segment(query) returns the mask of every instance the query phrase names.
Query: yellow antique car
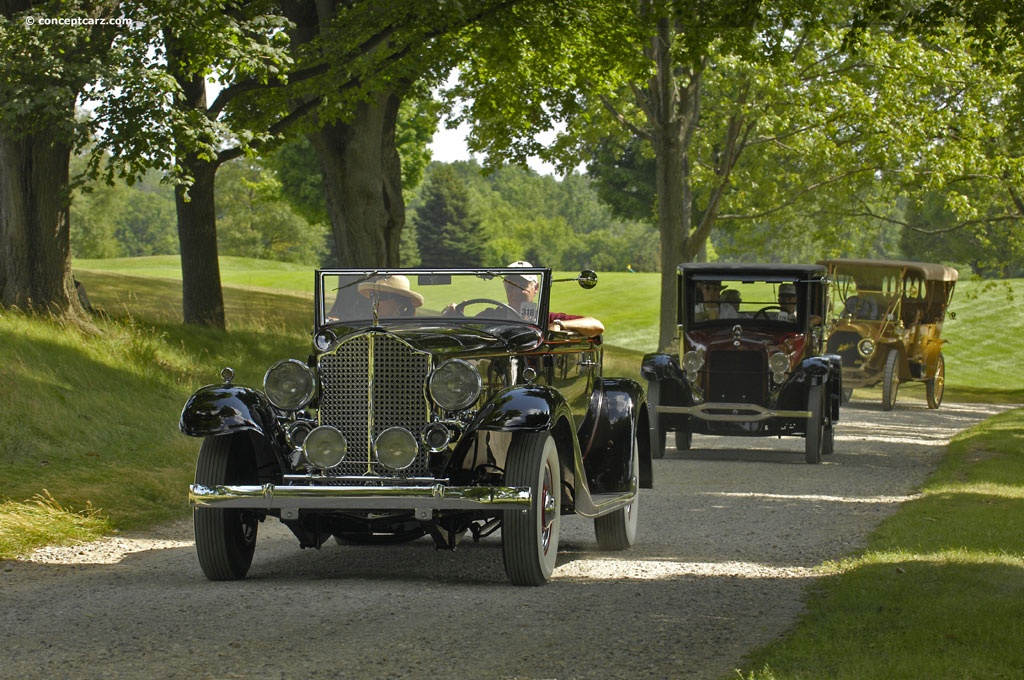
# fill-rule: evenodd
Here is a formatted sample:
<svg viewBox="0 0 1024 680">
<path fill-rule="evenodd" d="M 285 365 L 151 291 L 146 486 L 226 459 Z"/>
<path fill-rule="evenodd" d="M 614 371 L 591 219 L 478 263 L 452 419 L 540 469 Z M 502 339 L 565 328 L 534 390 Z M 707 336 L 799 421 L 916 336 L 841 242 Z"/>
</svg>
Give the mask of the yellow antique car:
<svg viewBox="0 0 1024 680">
<path fill-rule="evenodd" d="M 830 292 L 827 351 L 842 358 L 843 399 L 848 401 L 854 389 L 882 385 L 882 405 L 884 410 L 893 410 L 899 386 L 903 382 L 925 382 L 928 407 L 935 409 L 941 405 L 944 389 L 945 369 L 941 333 L 942 327 L 958 276 L 956 269 L 940 264 L 893 260 L 832 259 L 820 261 L 829 268 Z"/>
</svg>

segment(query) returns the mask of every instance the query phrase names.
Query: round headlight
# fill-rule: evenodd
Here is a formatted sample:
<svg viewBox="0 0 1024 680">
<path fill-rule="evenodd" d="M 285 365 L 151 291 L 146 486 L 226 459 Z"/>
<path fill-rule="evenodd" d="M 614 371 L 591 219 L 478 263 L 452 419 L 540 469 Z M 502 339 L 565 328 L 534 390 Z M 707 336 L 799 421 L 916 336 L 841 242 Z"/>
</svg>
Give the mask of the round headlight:
<svg viewBox="0 0 1024 680">
<path fill-rule="evenodd" d="M 415 460 L 418 450 L 418 445 L 415 436 L 409 431 L 399 427 L 392 427 L 380 433 L 375 442 L 374 446 L 376 458 L 382 465 L 394 470 L 402 470 L 409 467 Z"/>
<path fill-rule="evenodd" d="M 327 469 L 335 467 L 343 461 L 347 453 L 347 441 L 342 433 L 336 428 L 329 426 L 320 426 L 315 428 L 307 434 L 303 442 L 305 459 L 313 466 L 320 469 Z"/>
<path fill-rule="evenodd" d="M 863 338 L 858 342 L 857 349 L 860 354 L 865 357 L 869 357 L 875 352 L 875 344 L 873 340 L 869 338 Z"/>
<path fill-rule="evenodd" d="M 441 407 L 447 410 L 458 410 L 466 408 L 476 402 L 480 395 L 482 384 L 481 376 L 478 371 L 472 364 L 460 359 L 453 359 L 443 363 L 434 370 L 429 379 L 429 388 L 434 401 Z"/>
<path fill-rule="evenodd" d="M 785 354 L 781 352 L 776 352 L 769 357 L 769 368 L 774 374 L 783 373 L 790 368 L 789 357 Z"/>
<path fill-rule="evenodd" d="M 704 366 L 704 356 L 702 352 L 692 350 L 685 353 L 683 357 L 683 369 L 689 373 L 698 371 Z"/>
<path fill-rule="evenodd" d="M 312 399 L 315 393 L 316 381 L 314 373 L 306 364 L 294 359 L 287 359 L 274 364 L 267 372 L 264 379 L 264 390 L 271 403 L 279 409 L 291 411 L 298 410 L 306 406 Z"/>
</svg>

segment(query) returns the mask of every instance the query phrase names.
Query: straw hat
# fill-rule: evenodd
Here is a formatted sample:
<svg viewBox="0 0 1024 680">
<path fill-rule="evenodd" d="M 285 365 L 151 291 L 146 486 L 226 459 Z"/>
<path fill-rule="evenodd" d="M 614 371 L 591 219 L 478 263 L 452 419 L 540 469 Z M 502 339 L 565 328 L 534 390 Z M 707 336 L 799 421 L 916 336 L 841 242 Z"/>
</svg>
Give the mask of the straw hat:
<svg viewBox="0 0 1024 680">
<path fill-rule="evenodd" d="M 406 276 L 395 274 L 374 281 L 361 283 L 358 287 L 359 294 L 369 298 L 371 293 L 384 294 L 395 294 L 409 299 L 414 307 L 420 307 L 424 302 L 423 296 L 411 289 L 409 280 Z"/>
</svg>

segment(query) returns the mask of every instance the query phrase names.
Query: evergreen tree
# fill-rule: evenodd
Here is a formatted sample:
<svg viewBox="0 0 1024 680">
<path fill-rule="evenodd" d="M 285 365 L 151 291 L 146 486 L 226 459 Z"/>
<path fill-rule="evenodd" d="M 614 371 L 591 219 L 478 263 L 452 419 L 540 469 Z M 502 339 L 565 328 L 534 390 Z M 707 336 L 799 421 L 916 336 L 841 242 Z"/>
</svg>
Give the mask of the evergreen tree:
<svg viewBox="0 0 1024 680">
<path fill-rule="evenodd" d="M 436 165 L 429 174 L 422 188 L 421 203 L 414 220 L 422 267 L 475 267 L 483 265 L 487 239 L 481 228 L 481 222 L 471 208 L 468 189 L 463 181 L 451 167 L 446 165 Z"/>
</svg>

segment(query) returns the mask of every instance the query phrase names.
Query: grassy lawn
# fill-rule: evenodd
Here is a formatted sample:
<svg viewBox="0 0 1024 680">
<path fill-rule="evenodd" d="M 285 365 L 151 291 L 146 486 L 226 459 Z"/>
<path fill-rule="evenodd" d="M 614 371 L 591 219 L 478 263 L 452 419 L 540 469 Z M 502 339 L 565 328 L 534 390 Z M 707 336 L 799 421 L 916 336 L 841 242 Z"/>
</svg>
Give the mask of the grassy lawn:
<svg viewBox="0 0 1024 680">
<path fill-rule="evenodd" d="M 1024 664 L 1024 491 L 1024 410 L 1019 409 L 995 417 L 955 437 L 944 461 L 917 499 L 906 503 L 874 533 L 863 555 L 820 567 L 825 579 L 812 595 L 807 615 L 788 638 L 754 654 L 742 676 L 751 680 L 942 678 L 1019 678 Z"/>
<path fill-rule="evenodd" d="M 233 366 L 240 384 L 259 385 L 266 367 L 279 358 L 308 355 L 312 308 L 313 271 L 307 267 L 235 258 L 221 258 L 228 332 L 182 327 L 178 258 L 140 258 L 127 260 L 76 262 L 76 276 L 85 283 L 94 305 L 105 311 L 92 330 L 0 310 L 0 384 L 9 396 L 0 415 L 0 558 L 11 558 L 48 543 L 71 542 L 189 516 L 183 489 L 192 478 L 198 443 L 177 433 L 177 418 L 186 399 L 198 386 L 217 381 L 222 366 Z M 814 678 L 970 678 L 1019 677 L 1024 660 L 1024 452 L 1024 410 L 1018 408 L 959 435 L 920 498 L 907 503 L 874 534 L 864 554 L 820 567 L 824 577 L 813 591 L 807 614 L 792 635 L 751 657 L 740 674 L 750 680 Z M 1024 403 L 1019 367 L 1024 363 L 1024 306 L 1013 303 L 1024 295 L 1024 280 L 960 283 L 944 333 L 947 371 L 946 400 Z M 606 324 L 605 374 L 638 378 L 639 359 L 657 346 L 658 274 L 608 273 L 591 292 L 570 283 L 556 284 L 551 309 L 596 316 Z"/>
</svg>

